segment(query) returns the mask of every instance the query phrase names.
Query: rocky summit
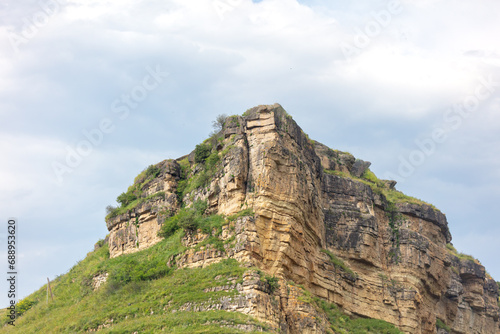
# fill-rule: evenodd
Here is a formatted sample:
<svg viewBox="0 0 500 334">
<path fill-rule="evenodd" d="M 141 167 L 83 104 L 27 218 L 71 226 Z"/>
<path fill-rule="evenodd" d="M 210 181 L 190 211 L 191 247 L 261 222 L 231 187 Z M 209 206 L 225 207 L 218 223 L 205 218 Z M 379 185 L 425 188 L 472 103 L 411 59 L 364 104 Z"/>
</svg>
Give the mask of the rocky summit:
<svg viewBox="0 0 500 334">
<path fill-rule="evenodd" d="M 396 181 L 378 179 L 369 169 L 370 163 L 310 139 L 279 104 L 254 107 L 240 116 L 221 118 L 219 130 L 186 156 L 173 160 L 166 160 L 145 169 L 118 199 L 120 206 L 108 208 L 106 222 L 109 234 L 88 257 L 99 257 L 100 265 L 85 269 L 87 281 L 76 276 L 67 279 L 68 285 L 88 286 L 87 292 L 75 303 L 85 303 L 94 293 L 104 298 L 115 298 L 115 308 L 123 307 L 123 311 L 109 312 L 89 324 L 71 325 L 86 331 L 147 332 L 198 333 L 228 333 L 253 332 L 286 333 L 499 333 L 499 287 L 478 261 L 455 250 L 445 215 L 432 205 L 395 190 Z M 135 282 L 143 289 L 139 297 L 126 287 Z M 199 292 L 178 296 L 184 284 Z M 208 277 L 196 285 L 194 273 Z M 187 313 L 191 319 L 180 325 L 174 319 L 185 319 Z M 64 277 L 53 285 L 57 295 L 57 285 L 66 282 Z M 128 266 L 127 273 L 114 265 Z"/>
</svg>

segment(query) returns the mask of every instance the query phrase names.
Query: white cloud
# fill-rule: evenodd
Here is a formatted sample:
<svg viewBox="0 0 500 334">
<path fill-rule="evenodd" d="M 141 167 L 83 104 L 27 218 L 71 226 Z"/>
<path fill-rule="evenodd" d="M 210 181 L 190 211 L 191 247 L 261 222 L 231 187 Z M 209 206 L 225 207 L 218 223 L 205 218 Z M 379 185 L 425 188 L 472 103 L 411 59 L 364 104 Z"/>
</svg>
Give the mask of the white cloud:
<svg viewBox="0 0 500 334">
<path fill-rule="evenodd" d="M 21 33 L 24 18 L 32 16 L 39 8 L 26 1 L 4 2 L 0 39 L 0 154 L 10 162 L 0 166 L 2 216 L 18 215 L 31 228 L 37 231 L 41 223 L 67 233 L 78 229 L 87 240 L 104 237 L 104 208 L 133 181 L 133 177 L 149 164 L 188 153 L 210 130 L 210 119 L 221 113 L 241 113 L 254 105 L 279 102 L 306 128 L 312 138 L 320 137 L 325 144 L 370 156 L 374 170 L 397 170 L 398 157 L 415 149 L 414 139 L 425 136 L 442 123 L 442 115 L 451 104 L 460 102 L 475 89 L 479 77 L 493 75 L 500 81 L 497 13 L 500 5 L 492 0 L 470 3 L 446 1 L 403 1 L 403 10 L 353 58 L 345 59 L 340 42 L 353 43 L 357 28 L 362 29 L 374 19 L 371 13 L 387 9 L 387 3 L 366 1 L 354 3 L 285 0 L 243 1 L 220 17 L 212 1 L 94 1 L 72 0 L 62 5 L 61 10 L 15 53 L 7 38 L 7 32 Z M 493 210 L 478 209 L 476 199 L 466 206 L 465 194 L 478 197 L 485 191 L 500 201 L 498 184 L 500 165 L 498 159 L 499 91 L 487 101 L 415 173 L 416 182 L 410 178 L 404 185 L 406 191 L 422 197 L 436 198 L 434 187 L 438 187 L 446 206 L 454 211 L 465 210 L 469 218 L 477 214 L 486 226 L 493 226 L 497 220 Z M 171 75 L 129 117 L 66 178 L 62 187 L 54 186 L 51 162 L 65 160 L 67 145 L 73 145 L 82 139 L 82 130 L 95 127 L 101 118 L 111 116 L 111 102 L 129 91 L 143 78 L 145 67 L 160 64 Z M 451 230 L 464 231 L 470 222 L 456 213 Z M 68 251 L 66 263 L 75 262 L 77 256 Z M 500 268 L 490 268 L 491 272 L 500 278 Z M 57 234 L 46 243 L 59 243 Z M 473 172 L 487 177 L 471 178 L 469 173 Z M 454 201 L 464 206 L 452 208 Z"/>
</svg>

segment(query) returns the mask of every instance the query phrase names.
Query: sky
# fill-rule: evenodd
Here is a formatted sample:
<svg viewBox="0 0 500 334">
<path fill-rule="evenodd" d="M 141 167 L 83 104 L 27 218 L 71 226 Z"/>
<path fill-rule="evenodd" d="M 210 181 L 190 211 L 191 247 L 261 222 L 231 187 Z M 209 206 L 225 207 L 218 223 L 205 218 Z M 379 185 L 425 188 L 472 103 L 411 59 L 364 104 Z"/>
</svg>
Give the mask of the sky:
<svg viewBox="0 0 500 334">
<path fill-rule="evenodd" d="M 7 219 L 17 218 L 18 276 L 18 296 L 22 298 L 69 269 L 85 257 L 108 232 L 104 220 L 106 206 L 116 204 L 116 199 L 148 165 L 187 154 L 211 132 L 211 122 L 220 114 L 239 114 L 256 105 L 280 103 L 311 138 L 372 163 L 371 169 L 378 177 L 398 180 L 397 189 L 431 203 L 446 214 L 456 249 L 479 259 L 494 278 L 499 281 L 500 227 L 497 208 L 500 197 L 500 48 L 498 41 L 500 2 L 491 0 L 458 3 L 450 0 L 392 1 L 262 0 L 120 0 L 3 0 L 0 4 L 0 232 L 0 268 L 7 272 Z M 7 283 L 0 279 L 0 306 L 7 306 Z"/>
</svg>

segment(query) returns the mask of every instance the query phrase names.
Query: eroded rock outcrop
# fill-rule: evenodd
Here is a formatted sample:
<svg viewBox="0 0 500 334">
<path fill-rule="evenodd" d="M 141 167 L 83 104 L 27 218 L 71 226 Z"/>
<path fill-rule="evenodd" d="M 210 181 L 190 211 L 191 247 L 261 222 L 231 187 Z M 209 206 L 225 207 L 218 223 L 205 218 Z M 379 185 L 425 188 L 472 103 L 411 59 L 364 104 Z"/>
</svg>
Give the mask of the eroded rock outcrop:
<svg viewBox="0 0 500 334">
<path fill-rule="evenodd" d="M 208 201 L 208 212 L 230 215 L 251 207 L 255 216 L 240 219 L 222 232 L 222 240 L 236 240 L 223 250 L 207 247 L 200 249 L 193 247 L 174 261 L 179 266 L 204 266 L 229 256 L 281 279 L 281 288 L 272 294 L 256 284 L 249 282 L 239 311 L 251 314 L 275 328 L 290 333 L 326 333 L 327 323 L 317 311 L 299 300 L 291 282 L 302 285 L 315 296 L 336 304 L 352 315 L 381 319 L 391 323 L 408 333 L 437 333 L 437 319 L 451 329 L 451 333 L 499 333 L 498 286 L 486 274 L 483 266 L 469 259 L 462 259 L 445 246 L 452 241 L 445 215 L 430 205 L 405 197 L 394 189 L 395 181 L 376 179 L 369 170 L 370 163 L 354 158 L 351 154 L 333 150 L 310 139 L 280 105 L 254 107 L 241 116 L 232 116 L 227 119 L 221 133 L 206 141 L 213 155 L 211 169 L 196 160 L 195 152 L 176 161 L 166 161 L 157 165 L 161 173 L 140 185 L 144 201 L 129 212 L 107 219 L 111 257 L 145 248 L 159 241 L 157 233 L 165 218 L 176 213 L 182 203 L 188 206 L 196 200 Z M 186 235 L 184 242 L 192 246 L 203 241 L 204 235 Z"/>
<path fill-rule="evenodd" d="M 179 205 L 176 193 L 177 183 L 180 177 L 180 166 L 174 161 L 170 160 L 166 160 L 156 165 L 156 175 L 145 180 L 145 175 L 139 176 L 134 183 L 137 187 L 135 196 L 138 197 L 136 206 L 128 210 L 124 213 L 113 216 L 108 216 L 106 220 L 107 227 L 110 232 L 108 244 L 109 242 L 110 257 L 115 257 L 124 254 L 132 253 L 150 247 L 162 239 L 157 234 L 166 216 L 171 215 L 178 209 Z"/>
</svg>

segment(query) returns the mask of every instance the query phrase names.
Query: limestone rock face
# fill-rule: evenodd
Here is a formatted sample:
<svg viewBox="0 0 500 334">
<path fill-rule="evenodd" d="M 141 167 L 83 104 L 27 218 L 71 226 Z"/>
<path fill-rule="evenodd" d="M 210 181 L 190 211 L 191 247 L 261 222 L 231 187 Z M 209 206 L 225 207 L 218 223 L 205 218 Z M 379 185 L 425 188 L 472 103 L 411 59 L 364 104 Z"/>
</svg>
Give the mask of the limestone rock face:
<svg viewBox="0 0 500 334">
<path fill-rule="evenodd" d="M 447 246 L 451 239 L 446 216 L 430 205 L 416 201 L 390 200 L 389 193 L 394 194 L 395 181 L 362 179 L 371 163 L 354 158 L 351 154 L 333 150 L 310 139 L 279 104 L 252 108 L 242 116 L 229 116 L 222 130 L 222 138 L 211 143 L 220 158 L 220 163 L 203 186 L 182 193 L 180 200 L 187 206 L 197 200 L 207 200 L 209 212 L 226 215 L 234 214 L 250 207 L 256 215 L 239 219 L 222 233 L 222 240 L 235 239 L 234 245 L 223 252 L 217 249 L 192 247 L 174 261 L 181 267 L 206 266 L 229 256 L 280 278 L 281 288 L 271 294 L 250 279 L 239 311 L 250 314 L 285 333 L 327 333 L 326 322 L 311 305 L 301 302 L 292 282 L 303 286 L 315 296 L 336 304 L 351 315 L 381 319 L 391 323 L 408 333 L 437 333 L 436 322 L 438 318 L 452 329 L 452 333 L 499 333 L 498 286 L 487 276 L 483 266 L 471 260 L 462 259 Z M 160 240 L 156 234 L 167 213 L 174 214 L 179 208 L 177 187 L 182 177 L 179 163 L 189 163 L 193 179 L 204 171 L 196 164 L 194 151 L 185 159 L 160 163 L 161 174 L 143 186 L 148 197 L 156 192 L 164 192 L 164 197 L 146 201 L 130 212 L 108 219 L 110 254 L 116 256 L 148 247 Z M 187 234 L 184 241 L 186 246 L 195 245 L 203 240 L 203 234 Z"/>
<path fill-rule="evenodd" d="M 150 247 L 162 239 L 157 234 L 164 220 L 166 215 L 172 214 L 177 210 L 179 206 L 176 193 L 177 185 L 180 175 L 180 168 L 177 162 L 173 161 L 163 161 L 158 165 L 158 175 L 154 178 L 150 180 L 146 180 L 141 184 L 139 189 L 142 193 L 142 201 L 137 206 L 125 213 L 106 219 L 107 227 L 110 232 L 108 244 L 109 242 L 110 257 L 115 257 L 124 254 L 132 253 Z"/>
</svg>

